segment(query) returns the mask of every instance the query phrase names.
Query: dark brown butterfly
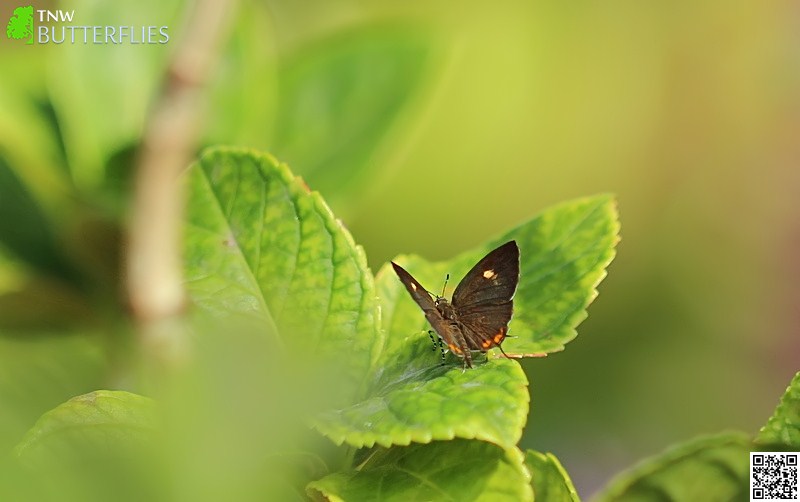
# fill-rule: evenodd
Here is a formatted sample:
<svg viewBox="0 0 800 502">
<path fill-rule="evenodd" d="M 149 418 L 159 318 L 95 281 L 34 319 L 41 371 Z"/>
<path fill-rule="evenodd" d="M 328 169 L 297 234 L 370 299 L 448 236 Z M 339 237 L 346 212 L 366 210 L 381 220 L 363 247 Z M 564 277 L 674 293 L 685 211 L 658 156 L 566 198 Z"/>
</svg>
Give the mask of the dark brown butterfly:
<svg viewBox="0 0 800 502">
<path fill-rule="evenodd" d="M 489 253 L 468 272 L 455 289 L 451 303 L 443 297 L 432 295 L 402 267 L 392 262 L 393 268 L 413 299 L 423 310 L 427 319 L 436 332 L 452 352 L 464 359 L 464 367 L 472 367 L 471 351 L 485 352 L 496 346 L 505 354 L 500 345 L 505 338 L 513 310 L 513 298 L 519 279 L 519 250 L 515 241 L 509 241 Z"/>
</svg>

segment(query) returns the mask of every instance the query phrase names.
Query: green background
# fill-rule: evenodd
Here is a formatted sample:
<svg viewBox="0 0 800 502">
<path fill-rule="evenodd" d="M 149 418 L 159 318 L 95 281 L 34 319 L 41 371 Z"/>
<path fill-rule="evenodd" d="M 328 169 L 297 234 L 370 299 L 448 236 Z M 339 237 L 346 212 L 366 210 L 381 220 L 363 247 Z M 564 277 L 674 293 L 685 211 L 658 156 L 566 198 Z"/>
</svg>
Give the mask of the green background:
<svg viewBox="0 0 800 502">
<path fill-rule="evenodd" d="M 799 168 L 800 66 L 796 6 L 789 2 L 684 1 L 655 5 L 632 2 L 398 2 L 320 1 L 242 2 L 208 96 L 202 144 L 237 144 L 271 151 L 319 190 L 365 250 L 373 271 L 400 252 L 441 260 L 484 242 L 548 206 L 567 199 L 608 191 L 618 196 L 623 242 L 587 318 L 563 353 L 523 362 L 531 384 L 531 414 L 521 447 L 555 452 L 583 495 L 589 495 L 616 472 L 640 458 L 699 433 L 736 429 L 753 432 L 764 423 L 797 367 L 800 290 Z M 181 35 L 182 2 L 170 1 L 74 2 L 36 4 L 36 8 L 76 9 L 76 24 L 170 24 L 171 43 L 164 46 L 30 46 L 0 36 L 0 226 L 15 237 L 0 247 L 0 290 L 14 291 L 39 269 L 68 278 L 74 274 L 62 254 L 102 267 L 81 252 L 81 230 L 87 213 L 114 220 L 124 215 L 127 157 L 140 132 L 163 68 Z M 95 356 L 90 363 L 65 374 L 97 372 Z M 4 24 L 17 4 L 2 3 L 0 11 Z"/>
</svg>

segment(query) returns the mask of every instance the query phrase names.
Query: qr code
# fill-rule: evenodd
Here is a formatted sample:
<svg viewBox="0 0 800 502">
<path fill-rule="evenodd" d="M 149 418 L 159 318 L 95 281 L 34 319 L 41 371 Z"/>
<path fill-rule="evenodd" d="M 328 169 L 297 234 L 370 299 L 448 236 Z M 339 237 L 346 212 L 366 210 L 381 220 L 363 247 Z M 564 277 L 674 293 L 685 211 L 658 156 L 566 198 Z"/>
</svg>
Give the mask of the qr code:
<svg viewBox="0 0 800 502">
<path fill-rule="evenodd" d="M 800 452 L 765 453 L 759 452 L 750 452 L 750 491 L 751 501 L 767 502 L 773 501 L 798 500 L 798 459 Z"/>
</svg>

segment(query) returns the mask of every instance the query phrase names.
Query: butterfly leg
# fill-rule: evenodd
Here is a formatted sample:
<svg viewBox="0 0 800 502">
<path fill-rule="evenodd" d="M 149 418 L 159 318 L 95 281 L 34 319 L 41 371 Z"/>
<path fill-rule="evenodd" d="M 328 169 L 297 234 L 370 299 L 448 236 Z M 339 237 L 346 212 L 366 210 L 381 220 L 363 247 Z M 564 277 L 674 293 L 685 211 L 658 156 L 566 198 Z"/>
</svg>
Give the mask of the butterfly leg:
<svg viewBox="0 0 800 502">
<path fill-rule="evenodd" d="M 441 338 L 435 335 L 434 331 L 429 330 L 428 333 L 431 340 L 433 344 L 433 350 L 436 351 L 437 349 L 437 345 L 441 353 L 442 365 L 446 364 L 445 363 L 445 357 L 444 344 Z"/>
<path fill-rule="evenodd" d="M 496 347 L 500 350 L 504 357 L 508 359 L 513 359 L 509 356 L 508 356 L 500 345 L 496 345 Z"/>
</svg>

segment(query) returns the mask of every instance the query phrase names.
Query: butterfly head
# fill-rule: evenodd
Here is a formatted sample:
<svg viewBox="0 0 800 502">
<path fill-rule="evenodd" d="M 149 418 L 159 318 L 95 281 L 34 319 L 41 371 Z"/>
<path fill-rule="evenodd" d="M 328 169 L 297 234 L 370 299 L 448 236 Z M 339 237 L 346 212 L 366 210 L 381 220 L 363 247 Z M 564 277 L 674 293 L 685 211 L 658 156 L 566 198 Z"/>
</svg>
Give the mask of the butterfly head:
<svg viewBox="0 0 800 502">
<path fill-rule="evenodd" d="M 456 316 L 455 310 L 451 303 L 444 297 L 436 296 L 435 301 L 435 305 L 437 309 L 445 319 L 454 320 Z"/>
</svg>

